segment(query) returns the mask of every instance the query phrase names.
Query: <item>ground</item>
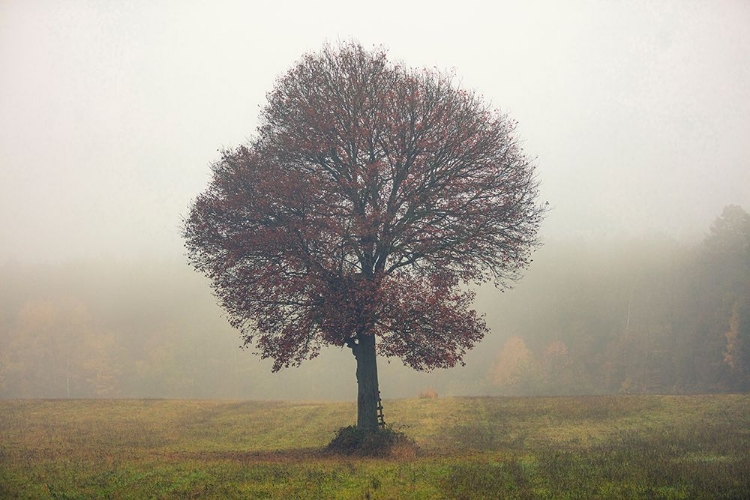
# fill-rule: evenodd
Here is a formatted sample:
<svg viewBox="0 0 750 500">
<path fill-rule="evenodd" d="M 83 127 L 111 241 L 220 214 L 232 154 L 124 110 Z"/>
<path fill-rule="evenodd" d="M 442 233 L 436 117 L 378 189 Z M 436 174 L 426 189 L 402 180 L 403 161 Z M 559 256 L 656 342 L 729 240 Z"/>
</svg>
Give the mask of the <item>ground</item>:
<svg viewBox="0 0 750 500">
<path fill-rule="evenodd" d="M 0 498 L 617 498 L 741 498 L 750 494 L 750 395 L 709 395 L 705 396 L 643 396 L 543 398 L 450 398 L 385 401 L 386 417 L 394 426 L 416 440 L 420 452 L 409 450 L 381 459 L 334 456 L 322 451 L 338 429 L 356 420 L 356 404 L 334 403 L 125 400 L 0 401 Z"/>
</svg>

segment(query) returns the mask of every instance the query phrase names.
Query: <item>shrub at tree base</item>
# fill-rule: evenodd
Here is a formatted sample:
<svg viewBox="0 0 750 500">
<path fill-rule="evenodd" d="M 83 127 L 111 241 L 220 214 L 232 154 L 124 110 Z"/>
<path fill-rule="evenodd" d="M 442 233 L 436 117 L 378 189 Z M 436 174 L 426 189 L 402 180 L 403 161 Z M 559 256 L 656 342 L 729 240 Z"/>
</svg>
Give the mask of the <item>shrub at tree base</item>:
<svg viewBox="0 0 750 500">
<path fill-rule="evenodd" d="M 390 427 L 386 427 L 376 432 L 361 430 L 354 426 L 347 426 L 339 429 L 334 438 L 327 446 L 326 451 L 333 454 L 386 458 L 390 457 L 402 459 L 416 457 L 418 448 L 414 441 L 401 432 L 394 430 Z"/>
</svg>

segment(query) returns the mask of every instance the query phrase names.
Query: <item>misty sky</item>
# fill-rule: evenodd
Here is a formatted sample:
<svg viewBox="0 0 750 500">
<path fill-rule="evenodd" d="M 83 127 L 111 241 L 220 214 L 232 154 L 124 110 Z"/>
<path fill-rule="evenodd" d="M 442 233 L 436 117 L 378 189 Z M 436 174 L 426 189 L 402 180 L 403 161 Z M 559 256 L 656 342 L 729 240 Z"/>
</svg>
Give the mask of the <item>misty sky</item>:
<svg viewBox="0 0 750 500">
<path fill-rule="evenodd" d="M 241 144 L 254 134 L 259 109 L 277 78 L 306 52 L 319 50 L 324 43 L 354 38 L 366 46 L 386 45 L 392 59 L 411 65 L 454 69 L 464 87 L 473 88 L 520 123 L 519 131 L 529 155 L 536 156 L 543 197 L 553 208 L 542 230 L 547 239 L 582 238 L 588 241 L 655 234 L 681 238 L 699 237 L 727 203 L 750 209 L 750 1 L 694 1 L 436 2 L 379 1 L 375 2 L 84 1 L 0 0 L 0 263 L 55 261 L 77 258 L 179 257 L 184 254 L 179 226 L 191 200 L 206 187 L 217 149 Z"/>
</svg>

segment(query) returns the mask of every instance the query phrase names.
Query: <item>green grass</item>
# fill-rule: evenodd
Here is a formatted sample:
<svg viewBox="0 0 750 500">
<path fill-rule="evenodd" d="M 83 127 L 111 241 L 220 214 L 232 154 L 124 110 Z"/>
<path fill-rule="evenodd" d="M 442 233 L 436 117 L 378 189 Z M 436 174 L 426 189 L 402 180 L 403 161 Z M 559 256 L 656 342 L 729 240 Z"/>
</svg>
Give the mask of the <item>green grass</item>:
<svg viewBox="0 0 750 500">
<path fill-rule="evenodd" d="M 0 498 L 493 498 L 750 498 L 750 395 L 713 395 L 709 396 L 642 396 L 551 398 L 457 398 L 386 401 L 386 419 L 416 441 L 421 450 L 384 459 L 331 456 L 321 451 L 339 428 L 355 422 L 355 404 L 149 400 L 85 401 L 0 401 Z"/>
</svg>

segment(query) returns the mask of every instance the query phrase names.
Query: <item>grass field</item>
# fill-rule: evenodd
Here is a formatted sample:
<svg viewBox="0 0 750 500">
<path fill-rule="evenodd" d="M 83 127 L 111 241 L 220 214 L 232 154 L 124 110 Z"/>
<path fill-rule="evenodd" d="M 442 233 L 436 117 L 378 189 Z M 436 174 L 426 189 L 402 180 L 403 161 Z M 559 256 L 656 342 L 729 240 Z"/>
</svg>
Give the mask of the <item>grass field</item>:
<svg viewBox="0 0 750 500">
<path fill-rule="evenodd" d="M 709 396 L 642 396 L 551 398 L 457 398 L 386 401 L 386 419 L 415 440 L 421 451 L 403 450 L 387 460 L 329 456 L 320 451 L 332 439 L 335 430 L 356 420 L 354 403 L 236 402 L 155 400 L 114 400 L 0 401 L 0 498 L 525 498 L 750 498 L 750 395 L 713 395 Z"/>
</svg>

